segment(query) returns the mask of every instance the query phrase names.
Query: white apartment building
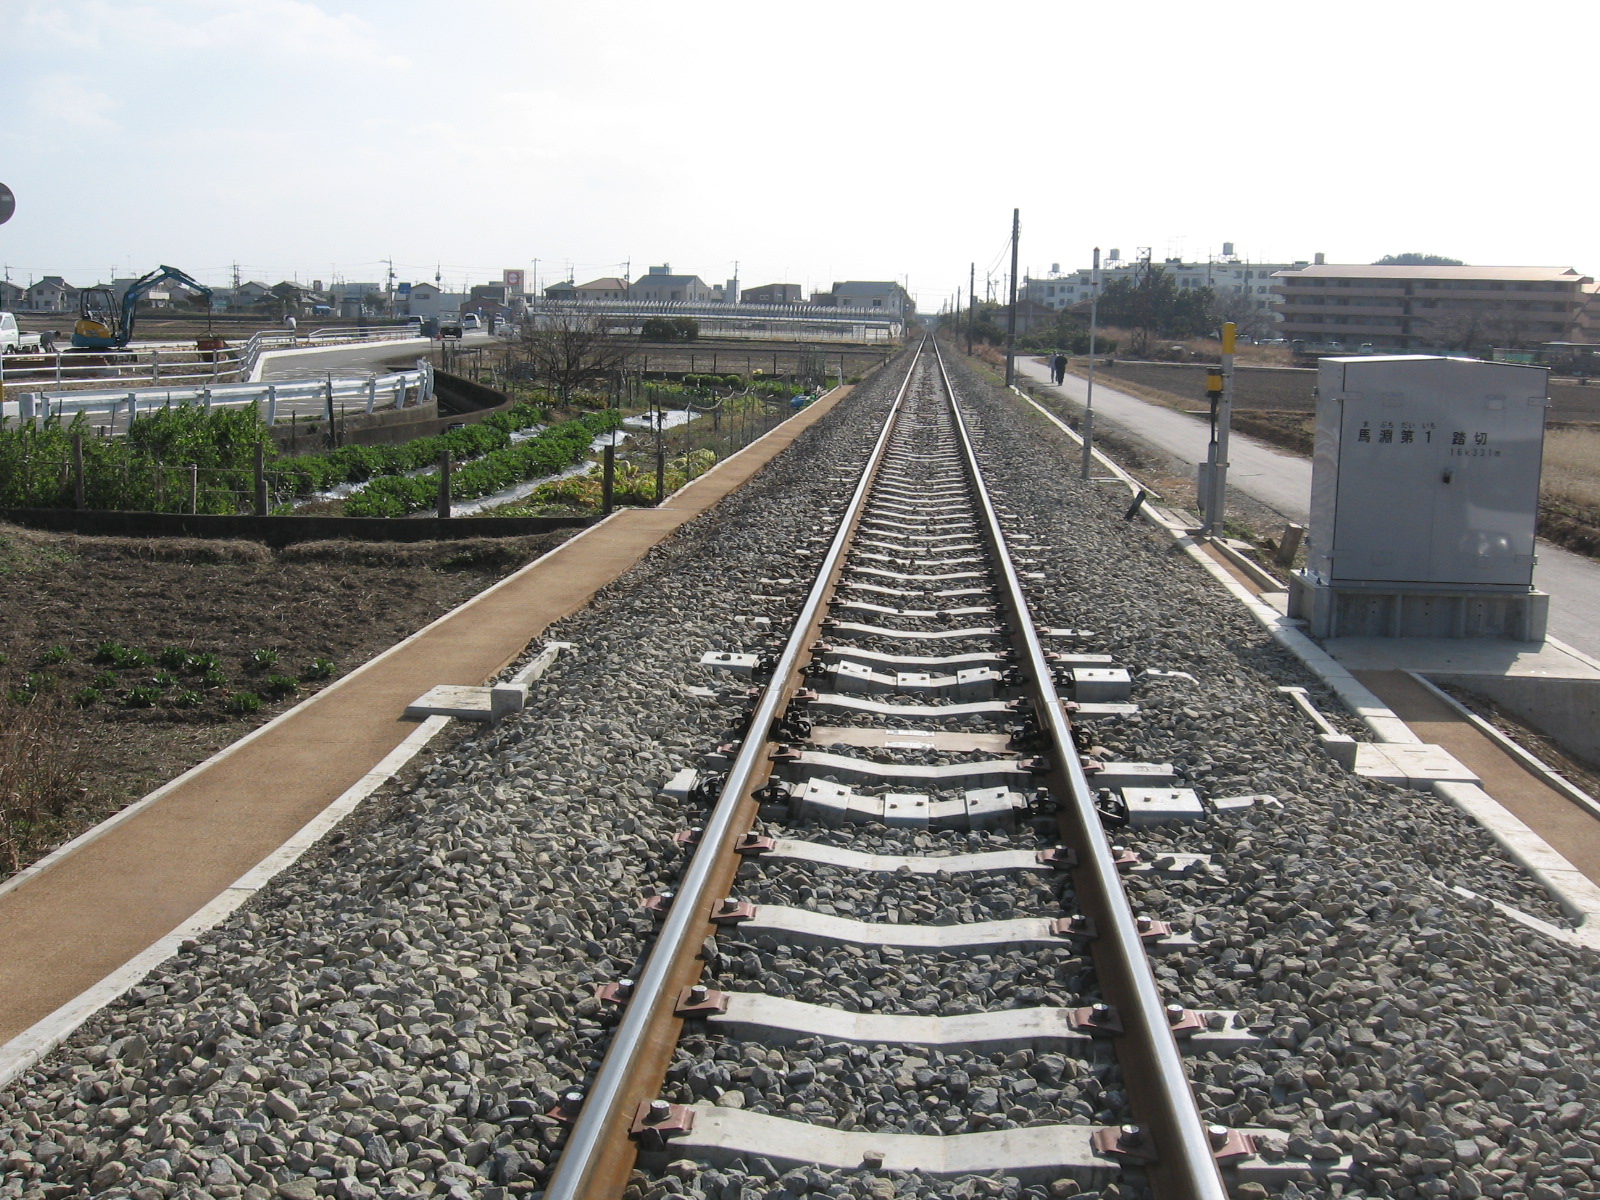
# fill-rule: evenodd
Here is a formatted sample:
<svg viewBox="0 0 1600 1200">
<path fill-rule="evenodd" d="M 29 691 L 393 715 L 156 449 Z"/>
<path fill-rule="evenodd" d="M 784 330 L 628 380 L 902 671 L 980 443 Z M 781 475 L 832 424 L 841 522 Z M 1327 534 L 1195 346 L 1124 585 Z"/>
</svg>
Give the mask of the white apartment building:
<svg viewBox="0 0 1600 1200">
<path fill-rule="evenodd" d="M 1273 275 L 1277 272 L 1304 268 L 1308 263 L 1262 263 L 1236 257 L 1226 257 L 1193 263 L 1172 259 L 1156 263 L 1183 290 L 1209 287 L 1219 296 L 1242 295 L 1258 310 L 1271 312 L 1277 320 L 1282 297 L 1275 289 Z M 1042 278 L 1026 277 L 1019 291 L 1019 298 L 1030 300 L 1052 310 L 1066 309 L 1091 299 L 1092 268 L 1086 267 L 1063 275 L 1054 263 L 1050 273 Z M 1118 278 L 1133 278 L 1141 267 L 1138 262 L 1118 259 L 1103 260 L 1101 270 L 1102 286 Z"/>
</svg>

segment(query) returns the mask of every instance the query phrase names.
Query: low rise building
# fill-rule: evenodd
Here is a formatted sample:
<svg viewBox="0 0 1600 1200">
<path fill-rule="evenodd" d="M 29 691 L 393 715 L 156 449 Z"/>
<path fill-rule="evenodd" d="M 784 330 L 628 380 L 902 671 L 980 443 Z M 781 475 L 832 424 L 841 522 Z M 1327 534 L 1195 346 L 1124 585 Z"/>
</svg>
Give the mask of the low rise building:
<svg viewBox="0 0 1600 1200">
<path fill-rule="evenodd" d="M 1153 264 L 1170 277 L 1181 292 L 1209 287 L 1220 300 L 1233 299 L 1235 308 L 1244 308 L 1278 316 L 1281 298 L 1275 287 L 1276 274 L 1308 265 L 1303 261 L 1292 263 L 1262 263 L 1230 256 L 1199 262 L 1186 262 L 1176 258 Z M 1025 278 L 1019 288 L 1019 297 L 1055 310 L 1069 309 L 1092 300 L 1092 267 L 1063 274 L 1054 266 L 1048 276 Z M 1116 260 L 1101 264 L 1101 287 L 1117 279 L 1136 280 L 1143 263 Z"/>
<path fill-rule="evenodd" d="M 467 295 L 446 292 L 435 283 L 421 282 L 410 285 L 409 289 L 403 289 L 397 300 L 397 310 L 403 302 L 404 312 L 395 312 L 399 316 L 419 316 L 426 319 L 460 312 Z"/>
<path fill-rule="evenodd" d="M 710 303 L 718 298 L 714 289 L 696 275 L 672 274 L 670 264 L 649 267 L 647 273 L 630 286 L 628 299 L 636 301 L 667 303 Z"/>
<path fill-rule="evenodd" d="M 801 285 L 780 283 L 773 283 L 743 290 L 741 299 L 743 303 L 762 304 L 797 304 L 806 302 Z"/>
<path fill-rule="evenodd" d="M 829 293 L 813 293 L 812 301 L 840 308 L 866 309 L 902 319 L 913 310 L 914 305 L 909 295 L 896 281 L 846 281 L 835 283 Z"/>
<path fill-rule="evenodd" d="M 1281 333 L 1286 338 L 1320 346 L 1361 347 L 1398 351 L 1462 351 L 1482 355 L 1495 346 L 1518 347 L 1556 341 L 1582 341 L 1593 320 L 1594 280 L 1569 267 L 1493 266 L 1390 266 L 1319 264 L 1278 272 L 1274 282 L 1280 297 Z"/>
<path fill-rule="evenodd" d="M 77 310 L 79 299 L 79 289 L 66 283 L 62 276 L 47 275 L 27 288 L 24 293 L 23 307 L 30 310 L 44 312 L 72 312 Z"/>
</svg>

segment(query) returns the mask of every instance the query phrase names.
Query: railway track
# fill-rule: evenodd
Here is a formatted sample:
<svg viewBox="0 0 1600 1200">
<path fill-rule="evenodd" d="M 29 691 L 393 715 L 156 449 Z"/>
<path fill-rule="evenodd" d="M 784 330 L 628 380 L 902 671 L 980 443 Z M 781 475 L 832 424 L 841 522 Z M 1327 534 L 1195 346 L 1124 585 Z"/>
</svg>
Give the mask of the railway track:
<svg viewBox="0 0 1600 1200">
<path fill-rule="evenodd" d="M 774 1200 L 797 1194 L 926 1200 L 1184 1195 L 1150 1087 L 1167 1052 L 1135 1049 L 1138 995 L 1105 952 L 1119 922 L 1148 916 L 1155 999 L 1191 1013 L 1172 1032 L 1192 1103 L 1174 1121 L 1208 1149 L 1190 1156 L 1202 1187 L 1216 1187 L 1205 1157 L 1235 1200 L 1304 1196 L 1600 1198 L 1600 968 L 1505 909 L 1558 925 L 1564 916 L 1474 823 L 1428 795 L 1352 778 L 1323 753 L 1312 725 L 1276 689 L 1293 684 L 1327 707 L 1330 694 L 1160 538 L 1120 520 L 1126 502 L 1078 479 L 1067 446 L 956 362 L 960 423 L 937 399 L 943 376 L 926 356 L 907 390 L 880 373 L 704 517 L 688 524 L 548 636 L 569 643 L 517 715 L 446 744 L 408 780 L 379 793 L 246 907 L 191 942 L 0 1094 L 0 1199 L 215 1200 L 539 1200 L 575 1169 L 584 1198 Z M 1194 789 L 1204 820 L 1122 826 L 1112 789 L 1137 808 Z M 1129 905 L 1113 918 L 1096 909 L 1092 871 L 1109 854 Z M 1032 674 L 1073 704 L 1064 740 L 1028 666 L 1036 650 L 1053 658 Z M 640 1104 L 691 1109 L 694 1129 L 649 1121 L 631 1138 Z M 858 518 L 845 514 L 875 447 L 883 457 Z M 1270 1136 L 1214 1154 L 1212 1125 Z M 604 1087 L 604 1053 L 632 1040 L 633 1061 Z M 963 425 L 987 487 L 955 465 Z M 714 1008 L 675 1014 L 695 984 Z M 907 422 L 885 435 L 878 427 L 897 397 Z M 1111 1005 L 1124 1032 L 1108 1032 L 1095 1003 Z M 832 621 L 791 643 L 779 630 Z M 726 897 L 751 905 L 708 920 Z"/>
<path fill-rule="evenodd" d="M 1228 1180 L 1279 1180 L 1348 1168 L 1348 1162 L 1288 1160 L 1262 1129 L 1237 1130 L 1205 1119 L 1182 1057 L 1247 1054 L 1255 1041 L 1235 1011 L 1184 1007 L 1158 988 L 1149 956 L 1197 951 L 1188 933 L 1135 909 L 1121 880 L 1125 870 L 1153 870 L 1105 829 L 1200 817 L 1201 801 L 1168 764 L 1091 759 L 1071 717 L 1132 714 L 1129 671 L 1090 649 L 1093 633 L 1040 626 L 1029 608 L 1027 536 L 987 493 L 971 430 L 934 346 L 916 356 L 827 546 L 793 628 L 776 655 L 708 653 L 703 665 L 757 678 L 746 737 L 676 782 L 712 802 L 703 822 L 681 836 L 693 852 L 678 887 L 647 899 L 662 928 L 640 975 L 603 984 L 596 997 L 617 1015 L 617 1032 L 587 1093 L 570 1092 L 557 1116 L 572 1126 L 545 1200 L 622 1195 L 636 1151 L 648 1171 L 705 1162 L 760 1177 L 854 1168 L 1084 1186 L 1144 1179 L 1157 1200 L 1225 1198 Z M 846 1002 L 778 996 L 759 988 L 763 957 L 805 978 L 808 953 L 832 965 L 829 992 L 865 964 L 864 975 L 938 973 L 969 959 L 1036 967 L 1033 993 L 1057 1001 L 990 1011 L 945 1011 L 935 1002 L 902 1013 L 856 994 Z M 842 1123 L 824 1105 L 748 1106 L 725 1062 L 740 1063 L 740 1078 L 797 1083 L 827 1076 L 855 1095 Z M 1096 1122 L 1040 1119 L 1041 1104 L 1000 1102 L 1010 1068 L 1050 1087 L 1094 1080 Z M 891 897 L 869 921 L 839 916 L 821 898 L 848 887 Z M 976 879 L 1010 917 L 976 920 L 946 902 Z M 983 849 L 962 854 L 915 851 L 922 830 L 965 831 Z M 859 851 L 838 831 L 860 822 L 901 835 Z M 869 1085 L 871 1074 L 900 1076 L 910 1096 Z M 922 1050 L 957 1066 L 931 1071 Z"/>
</svg>

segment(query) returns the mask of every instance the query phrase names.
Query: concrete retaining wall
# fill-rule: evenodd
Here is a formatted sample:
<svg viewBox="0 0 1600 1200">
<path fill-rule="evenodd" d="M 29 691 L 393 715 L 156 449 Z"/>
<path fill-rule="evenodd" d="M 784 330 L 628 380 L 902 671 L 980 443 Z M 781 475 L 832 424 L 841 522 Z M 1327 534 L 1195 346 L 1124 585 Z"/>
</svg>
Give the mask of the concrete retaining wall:
<svg viewBox="0 0 1600 1200">
<path fill-rule="evenodd" d="M 1569 753 L 1591 764 L 1600 764 L 1600 681 L 1542 676 L 1491 676 L 1472 674 L 1457 675 L 1428 672 L 1428 678 L 1435 683 L 1455 685 L 1489 700 L 1550 737 Z"/>
</svg>

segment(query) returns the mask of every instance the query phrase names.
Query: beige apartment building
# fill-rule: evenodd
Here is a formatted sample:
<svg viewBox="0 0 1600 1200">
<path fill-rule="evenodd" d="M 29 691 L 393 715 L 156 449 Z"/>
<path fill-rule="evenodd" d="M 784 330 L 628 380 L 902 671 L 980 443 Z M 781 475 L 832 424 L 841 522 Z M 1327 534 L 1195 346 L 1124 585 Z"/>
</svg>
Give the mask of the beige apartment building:
<svg viewBox="0 0 1600 1200">
<path fill-rule="evenodd" d="M 1599 315 L 1595 281 L 1571 268 L 1548 267 L 1390 266 L 1320 264 L 1276 272 L 1273 278 L 1280 297 L 1281 337 L 1318 346 L 1421 352 L 1462 351 L 1484 354 L 1493 347 L 1527 347 L 1549 342 L 1584 340 Z"/>
</svg>

